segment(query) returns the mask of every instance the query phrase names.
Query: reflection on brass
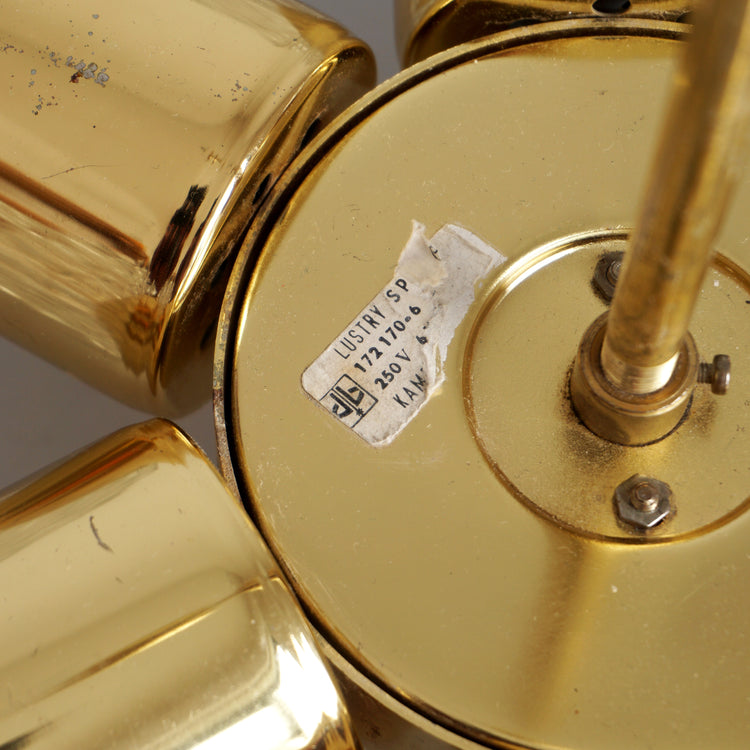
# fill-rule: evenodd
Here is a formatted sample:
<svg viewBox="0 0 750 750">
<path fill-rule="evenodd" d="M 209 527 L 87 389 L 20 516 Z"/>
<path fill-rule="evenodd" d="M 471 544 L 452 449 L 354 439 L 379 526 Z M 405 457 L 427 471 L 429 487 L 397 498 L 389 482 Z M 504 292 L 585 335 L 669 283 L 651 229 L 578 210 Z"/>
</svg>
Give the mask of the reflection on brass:
<svg viewBox="0 0 750 750">
<path fill-rule="evenodd" d="M 646 444 L 667 434 L 681 421 L 699 374 L 699 362 L 688 326 L 714 250 L 714 242 L 739 174 L 750 116 L 746 95 L 750 92 L 750 17 L 746 0 L 733 0 L 716 8 L 713 3 L 700 4 L 696 17 L 697 27 L 675 80 L 675 90 L 661 137 L 635 232 L 620 275 L 608 317 L 594 323 L 584 336 L 578 353 L 571 383 L 572 398 L 579 416 L 595 434 L 626 445 Z"/>
<path fill-rule="evenodd" d="M 663 386 L 672 373 L 645 378 L 646 374 L 657 372 L 678 352 L 714 248 L 713 244 L 742 166 L 750 114 L 750 15 L 746 0 L 731 0 L 717 6 L 711 2 L 700 3 L 696 15 L 696 30 L 676 80 L 676 88 L 655 159 L 655 163 L 632 242 L 613 301 L 603 349 L 602 365 L 608 377 L 617 387 L 645 394 Z M 624 362 L 624 368 L 608 367 L 611 360 Z"/>
<path fill-rule="evenodd" d="M 0 332 L 128 403 L 164 414 L 192 410 L 210 391 L 209 371 L 216 319 L 238 241 L 281 174 L 314 133 L 372 85 L 375 70 L 370 51 L 341 28 L 297 3 L 253 0 L 234 5 L 216 1 L 164 0 L 123 4 L 108 0 L 91 7 L 45 0 L 0 9 L 1 42 L 0 71 L 7 84 L 0 137 Z"/>
<path fill-rule="evenodd" d="M 295 166 L 247 238 L 241 257 L 261 255 L 253 274 L 236 267 L 223 316 L 215 377 L 222 462 L 288 575 L 338 668 L 361 690 L 426 733 L 453 746 L 626 750 L 643 747 L 686 750 L 743 747 L 750 735 L 750 657 L 746 643 L 750 625 L 750 541 L 749 383 L 737 377 L 721 400 L 697 387 L 683 426 L 655 444 L 632 449 L 598 437 L 582 424 L 571 405 L 569 385 L 574 354 L 588 326 L 608 308 L 590 283 L 601 255 L 623 250 L 633 230 L 685 25 L 630 19 L 624 16 L 539 24 L 442 53 L 360 103 Z M 481 284 L 447 351 L 441 387 L 391 444 L 375 449 L 342 427 L 301 389 L 301 374 L 388 283 L 415 220 L 429 237 L 446 223 L 461 225 L 509 258 Z M 747 249 L 750 179 L 744 177 L 716 244 L 718 251 L 700 291 L 691 332 L 700 353 L 731 353 L 735 372 L 750 371 L 750 281 Z M 668 484 L 675 512 L 645 531 L 620 521 L 613 500 L 617 487 L 636 474 Z M 391 403 L 405 383 L 395 380 L 371 395 Z M 366 346 L 390 336 L 384 323 Z"/>
<path fill-rule="evenodd" d="M 165 233 L 155 250 L 149 266 L 149 283 L 157 289 L 161 289 L 173 273 L 183 249 L 184 243 L 190 234 L 194 224 L 197 213 L 206 196 L 207 186 L 194 185 L 189 188 L 187 196 L 181 207 L 174 213 Z"/>
<path fill-rule="evenodd" d="M 170 423 L 154 421 L 122 431 L 55 468 L 0 495 L 0 644 L 0 747 L 35 749 L 85 748 L 176 750 L 219 748 L 356 750 L 347 714 L 302 617 L 274 561 L 207 459 Z"/>
<path fill-rule="evenodd" d="M 572 400 L 577 414 L 588 428 L 601 437 L 616 443 L 631 446 L 645 445 L 667 436 L 685 417 L 698 376 L 700 361 L 694 340 L 689 333 L 683 335 L 680 349 L 673 364 L 670 359 L 668 379 L 660 388 L 643 393 L 635 393 L 612 384 L 602 366 L 602 346 L 607 334 L 611 313 L 604 313 L 589 327 L 583 337 L 576 356 L 570 386 Z"/>
<path fill-rule="evenodd" d="M 585 19 L 606 21 L 615 17 L 676 22 L 687 21 L 693 4 L 686 0 L 543 0 L 395 0 L 397 48 L 406 67 L 431 55 L 457 45 L 504 31 L 544 23 L 564 20 Z"/>
<path fill-rule="evenodd" d="M 0 182 L 3 186 L 3 192 L 0 196 L 0 200 L 13 210 L 26 215 L 31 222 L 37 223 L 49 229 L 55 229 L 55 224 L 46 218 L 43 211 L 35 212 L 32 206 L 48 206 L 60 214 L 74 219 L 77 223 L 97 234 L 107 236 L 107 241 L 115 247 L 120 255 L 127 257 L 138 263 L 143 263 L 148 258 L 144 247 L 131 238 L 121 233 L 113 226 L 108 224 L 39 182 L 30 179 L 20 171 L 0 161 Z M 56 177 L 61 173 L 54 173 L 41 178 L 46 181 Z M 17 201 L 10 197 L 14 192 L 18 197 Z M 76 171 L 72 168 L 62 173 Z"/>
<path fill-rule="evenodd" d="M 605 304 L 587 281 L 600 256 L 626 246 L 627 236 L 621 232 L 574 236 L 542 247 L 511 264 L 497 281 L 496 288 L 479 315 L 465 352 L 464 375 L 468 416 L 475 441 L 499 482 L 518 500 L 555 523 L 592 538 L 631 541 L 633 531 L 618 524 L 611 499 L 618 484 L 634 474 L 653 476 L 670 484 L 680 500 L 677 512 L 669 522 L 650 531 L 647 542 L 684 539 L 731 522 L 747 505 L 750 469 L 727 491 L 717 492 L 737 470 L 737 455 L 726 451 L 720 435 L 741 450 L 741 434 L 750 427 L 750 412 L 743 407 L 743 396 L 736 393 L 733 401 L 718 400 L 705 388 L 696 389 L 685 424 L 664 440 L 633 449 L 597 437 L 581 422 L 570 401 L 571 353 L 575 351 L 591 319 L 605 312 Z M 714 333 L 714 327 L 733 318 L 740 326 L 733 336 L 738 343 L 750 334 L 750 320 L 742 315 L 750 294 L 750 280 L 718 257 L 703 287 L 694 322 L 700 348 L 718 341 L 728 344 L 725 332 Z M 504 398 L 498 396 L 498 383 L 502 384 Z M 740 361 L 750 362 L 747 353 Z M 513 398 L 507 397 L 511 385 Z"/>
</svg>

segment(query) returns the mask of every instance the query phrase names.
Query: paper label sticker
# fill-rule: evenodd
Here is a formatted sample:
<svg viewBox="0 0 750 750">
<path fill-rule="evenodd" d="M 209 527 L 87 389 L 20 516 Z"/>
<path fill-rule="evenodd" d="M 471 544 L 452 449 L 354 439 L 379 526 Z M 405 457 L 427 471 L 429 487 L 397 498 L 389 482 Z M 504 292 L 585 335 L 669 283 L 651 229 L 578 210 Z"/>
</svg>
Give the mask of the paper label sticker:
<svg viewBox="0 0 750 750">
<path fill-rule="evenodd" d="M 423 225 L 415 222 L 411 236 L 400 257 L 392 279 L 376 297 L 370 301 L 334 341 L 303 373 L 302 384 L 305 391 L 335 418 L 373 446 L 387 446 L 416 415 L 445 379 L 443 368 L 453 336 L 475 298 L 475 286 L 491 270 L 505 262 L 505 257 L 467 230 L 455 225 L 446 225 L 429 239 L 425 237 Z"/>
</svg>

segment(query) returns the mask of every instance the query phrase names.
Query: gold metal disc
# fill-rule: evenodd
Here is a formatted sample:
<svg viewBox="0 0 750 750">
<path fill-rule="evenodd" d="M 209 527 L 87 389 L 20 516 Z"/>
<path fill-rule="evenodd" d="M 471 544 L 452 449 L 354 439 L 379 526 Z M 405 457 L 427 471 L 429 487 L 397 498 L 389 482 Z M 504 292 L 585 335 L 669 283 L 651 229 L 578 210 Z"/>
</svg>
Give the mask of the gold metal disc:
<svg viewBox="0 0 750 750">
<path fill-rule="evenodd" d="M 622 21 L 542 25 L 434 58 L 365 101 L 332 133 L 322 136 L 244 250 L 246 257 L 263 250 L 255 273 L 238 271 L 230 285 L 233 303 L 225 309 L 216 374 L 223 460 L 317 628 L 330 645 L 340 668 L 448 731 L 460 746 L 603 749 L 741 747 L 750 733 L 750 592 L 750 517 L 742 512 L 750 483 L 745 439 L 750 409 L 748 342 L 747 224 L 740 208 L 733 210 L 719 244 L 724 259 L 712 271 L 692 331 L 705 359 L 720 351 L 733 355 L 736 375 L 730 396 L 694 406 L 690 419 L 672 436 L 647 449 L 618 448 L 582 431 L 567 402 L 566 376 L 582 333 L 604 306 L 589 286 L 599 250 L 586 241 L 559 250 L 571 236 L 624 235 L 633 224 L 682 31 L 675 25 Z M 328 350 L 391 282 L 416 220 L 430 237 L 447 224 L 457 225 L 508 258 L 476 285 L 443 363 L 444 381 L 411 421 L 385 445 L 374 447 L 342 421 L 343 410 L 308 396 L 302 374 Z M 617 524 L 610 494 L 635 466 L 673 485 L 677 513 L 657 531 L 638 534 Z M 359 411 L 415 388 L 399 377 L 379 393 L 380 365 L 357 394 Z M 427 337 L 404 310 L 401 335 Z M 744 181 L 737 204 L 750 200 L 750 182 Z"/>
<path fill-rule="evenodd" d="M 626 248 L 626 234 L 618 231 L 580 235 L 554 242 L 526 255 L 504 270 L 478 317 L 465 351 L 464 388 L 468 419 L 481 450 L 501 483 L 523 502 L 575 532 L 609 540 L 643 543 L 686 538 L 732 520 L 747 508 L 750 483 L 750 465 L 742 459 L 741 437 L 750 427 L 750 410 L 743 406 L 747 391 L 741 384 L 720 400 L 706 387 L 697 387 L 684 424 L 666 439 L 633 449 L 600 439 L 582 425 L 570 405 L 568 392 L 571 356 L 589 323 L 607 308 L 591 282 L 599 257 Z M 700 351 L 712 355 L 715 348 L 732 352 L 734 367 L 743 372 L 750 364 L 750 351 L 740 343 L 750 340 L 750 321 L 746 302 L 750 297 L 750 277 L 719 255 L 703 287 L 701 303 L 692 322 Z M 674 492 L 674 516 L 645 535 L 619 520 L 611 505 L 615 487 L 636 473 L 666 481 Z"/>
<path fill-rule="evenodd" d="M 0 747 L 5 749 L 52 750 L 107 748 L 111 750 L 204 750 L 211 748 L 250 748 L 261 750 L 358 750 L 346 709 L 315 646 L 313 636 L 275 562 L 207 457 L 174 424 L 158 419 L 125 428 L 0 494 L 0 609 Z"/>
</svg>

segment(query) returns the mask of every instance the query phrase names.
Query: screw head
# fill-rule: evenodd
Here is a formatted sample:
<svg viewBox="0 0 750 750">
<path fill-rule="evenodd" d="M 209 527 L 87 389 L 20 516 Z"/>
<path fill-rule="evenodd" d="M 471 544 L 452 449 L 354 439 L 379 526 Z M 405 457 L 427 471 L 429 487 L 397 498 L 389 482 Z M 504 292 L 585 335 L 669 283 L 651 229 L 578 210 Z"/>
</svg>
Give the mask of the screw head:
<svg viewBox="0 0 750 750">
<path fill-rule="evenodd" d="M 596 265 L 592 281 L 595 289 L 607 302 L 611 301 L 614 295 L 615 287 L 621 270 L 624 255 L 623 252 L 608 252 L 601 256 Z"/>
<path fill-rule="evenodd" d="M 710 384 L 712 392 L 717 395 L 725 395 L 728 390 L 731 378 L 731 360 L 729 355 L 715 355 L 711 364 L 703 362 L 699 365 L 698 383 Z"/>
<path fill-rule="evenodd" d="M 628 478 L 616 488 L 613 500 L 618 517 L 621 521 L 638 530 L 644 531 L 655 527 L 667 519 L 672 513 L 672 491 L 668 484 L 654 478 L 637 474 Z"/>
<path fill-rule="evenodd" d="M 711 388 L 713 393 L 719 395 L 723 395 L 727 393 L 731 377 L 731 363 L 729 355 L 716 355 L 713 359 L 713 369 L 711 381 Z"/>
<path fill-rule="evenodd" d="M 622 265 L 622 261 L 619 259 L 614 260 L 608 265 L 606 273 L 607 279 L 613 286 L 615 286 L 619 277 L 621 271 Z"/>
<path fill-rule="evenodd" d="M 651 513 L 656 510 L 659 500 L 659 494 L 652 482 L 644 481 L 635 485 L 630 492 L 629 501 L 634 508 L 645 513 Z"/>
</svg>

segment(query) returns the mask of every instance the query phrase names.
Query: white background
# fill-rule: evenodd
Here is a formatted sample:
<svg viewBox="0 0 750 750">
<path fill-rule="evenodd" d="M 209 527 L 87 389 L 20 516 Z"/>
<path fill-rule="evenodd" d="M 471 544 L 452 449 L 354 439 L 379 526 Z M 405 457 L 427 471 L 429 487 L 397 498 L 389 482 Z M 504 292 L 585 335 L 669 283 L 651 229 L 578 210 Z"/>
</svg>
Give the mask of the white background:
<svg viewBox="0 0 750 750">
<path fill-rule="evenodd" d="M 26 352 L 7 340 L 0 338 L 0 468 L 0 490 L 34 472 L 127 425 L 141 421 L 152 416 L 126 407 L 80 382 L 67 373 Z M 336 19 L 357 36 L 368 42 L 376 53 L 380 81 L 399 70 L 395 49 L 392 0 L 312 0 L 308 4 Z M 209 403 L 197 412 L 177 421 L 212 458 L 216 456 L 212 413 Z"/>
</svg>

